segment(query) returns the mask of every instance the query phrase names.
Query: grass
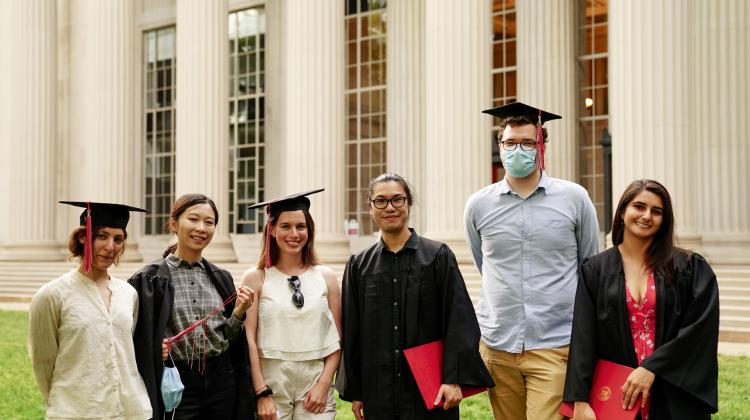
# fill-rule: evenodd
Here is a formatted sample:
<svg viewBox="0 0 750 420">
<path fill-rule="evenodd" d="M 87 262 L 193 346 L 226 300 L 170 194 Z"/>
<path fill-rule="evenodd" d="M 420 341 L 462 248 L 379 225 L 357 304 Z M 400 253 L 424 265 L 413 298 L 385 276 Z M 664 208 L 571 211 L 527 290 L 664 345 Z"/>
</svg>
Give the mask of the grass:
<svg viewBox="0 0 750 420">
<path fill-rule="evenodd" d="M 40 419 L 44 417 L 44 403 L 36 386 L 27 352 L 28 315 L 26 312 L 0 311 L 0 323 L 2 330 L 0 337 L 0 419 Z M 719 356 L 719 390 L 720 412 L 712 418 L 719 420 L 736 420 L 747 419 L 750 412 L 750 357 L 741 357 Z M 461 403 L 461 419 L 482 420 L 492 418 L 490 406 L 485 393 L 467 399 Z M 350 404 L 339 400 L 337 406 L 337 419 L 354 420 Z"/>
</svg>

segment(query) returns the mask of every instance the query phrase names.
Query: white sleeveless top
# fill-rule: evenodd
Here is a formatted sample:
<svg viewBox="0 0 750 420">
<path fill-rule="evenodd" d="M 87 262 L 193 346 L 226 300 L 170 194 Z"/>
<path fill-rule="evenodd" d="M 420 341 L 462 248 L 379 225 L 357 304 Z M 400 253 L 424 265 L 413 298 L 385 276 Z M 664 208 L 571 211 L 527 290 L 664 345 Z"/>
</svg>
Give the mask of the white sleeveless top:
<svg viewBox="0 0 750 420">
<path fill-rule="evenodd" d="M 259 302 L 259 314 L 257 340 L 260 357 L 293 361 L 301 361 L 321 359 L 339 349 L 339 337 L 333 316 L 328 306 L 327 287 L 326 282 L 318 266 L 313 266 L 299 276 L 304 302 L 303 308 L 297 308 L 292 301 L 293 290 L 288 283 L 289 276 L 272 267 L 267 268 Z"/>
</svg>

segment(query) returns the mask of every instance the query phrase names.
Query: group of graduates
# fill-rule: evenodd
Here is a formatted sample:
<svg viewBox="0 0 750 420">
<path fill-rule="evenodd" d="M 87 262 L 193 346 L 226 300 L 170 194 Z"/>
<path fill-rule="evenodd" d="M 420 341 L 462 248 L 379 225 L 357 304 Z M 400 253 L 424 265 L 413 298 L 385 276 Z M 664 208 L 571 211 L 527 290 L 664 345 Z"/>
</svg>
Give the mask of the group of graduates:
<svg viewBox="0 0 750 420">
<path fill-rule="evenodd" d="M 315 250 L 315 227 L 308 196 L 323 190 L 308 191 L 250 206 L 265 208 L 267 219 L 258 263 L 246 272 L 237 288 L 231 274 L 202 257 L 218 225 L 219 213 L 212 199 L 200 194 L 182 195 L 173 205 L 167 226 L 177 239 L 158 259 L 123 281 L 107 273 L 124 253 L 130 211 L 146 211 L 121 204 L 64 202 L 85 208 L 69 240 L 70 257 L 81 259 L 79 267 L 41 287 L 30 306 L 29 350 L 36 379 L 46 403 L 46 418 L 201 419 L 333 419 L 336 413 L 334 388 L 349 402 L 356 419 L 458 419 L 463 387 L 486 388 L 496 419 L 558 419 L 562 402 L 574 403 L 574 419 L 596 418 L 588 401 L 596 361 L 606 360 L 635 368 L 615 394 L 625 408 L 639 403 L 641 419 L 707 419 L 717 408 L 718 285 L 711 269 L 701 255 L 676 247 L 671 199 L 664 185 L 652 180 L 633 181 L 620 199 L 613 219 L 612 248 L 598 254 L 599 230 L 594 206 L 581 185 L 547 176 L 543 169 L 547 132 L 543 122 L 560 117 L 519 102 L 485 111 L 501 120 L 498 138 L 506 178 L 471 195 L 465 207 L 465 232 L 471 254 L 483 280 L 477 309 L 472 304 L 454 254 L 447 245 L 419 235 L 407 224 L 415 196 L 404 177 L 387 172 L 369 182 L 368 211 L 381 234 L 377 243 L 348 259 L 342 283 L 330 268 L 321 265 Z M 403 351 L 434 341 L 443 341 L 441 384 L 432 407 L 426 406 Z"/>
</svg>

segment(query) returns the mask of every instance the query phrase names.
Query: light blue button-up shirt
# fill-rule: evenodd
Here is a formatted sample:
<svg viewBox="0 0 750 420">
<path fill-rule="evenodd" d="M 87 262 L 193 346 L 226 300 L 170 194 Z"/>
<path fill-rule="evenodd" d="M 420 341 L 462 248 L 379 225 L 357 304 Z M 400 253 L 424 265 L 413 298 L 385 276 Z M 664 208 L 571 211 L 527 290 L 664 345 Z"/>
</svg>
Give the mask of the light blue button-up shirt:
<svg viewBox="0 0 750 420">
<path fill-rule="evenodd" d="M 536 190 L 526 200 L 514 192 L 505 179 L 482 189 L 470 197 L 465 208 L 465 231 L 473 258 L 482 276 L 482 282 L 477 314 L 483 341 L 491 348 L 516 354 L 526 350 L 560 347 L 569 344 L 572 323 L 574 298 L 578 277 L 578 265 L 584 259 L 597 253 L 599 232 L 595 209 L 585 189 L 577 184 L 543 175 Z"/>
</svg>

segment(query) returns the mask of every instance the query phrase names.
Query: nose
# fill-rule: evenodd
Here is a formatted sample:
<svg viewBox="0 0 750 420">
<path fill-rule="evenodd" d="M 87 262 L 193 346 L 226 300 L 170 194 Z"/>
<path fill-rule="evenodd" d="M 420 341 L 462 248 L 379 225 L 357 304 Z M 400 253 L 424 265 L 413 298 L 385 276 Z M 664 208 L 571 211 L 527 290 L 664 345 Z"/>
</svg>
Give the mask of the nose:
<svg viewBox="0 0 750 420">
<path fill-rule="evenodd" d="M 206 227 L 206 225 L 204 221 L 198 221 L 196 225 L 196 229 L 201 231 L 205 231 Z"/>
<path fill-rule="evenodd" d="M 105 251 L 109 251 L 113 249 L 114 245 L 114 239 L 112 238 L 108 238 L 107 240 L 106 238 L 104 249 Z"/>
</svg>

